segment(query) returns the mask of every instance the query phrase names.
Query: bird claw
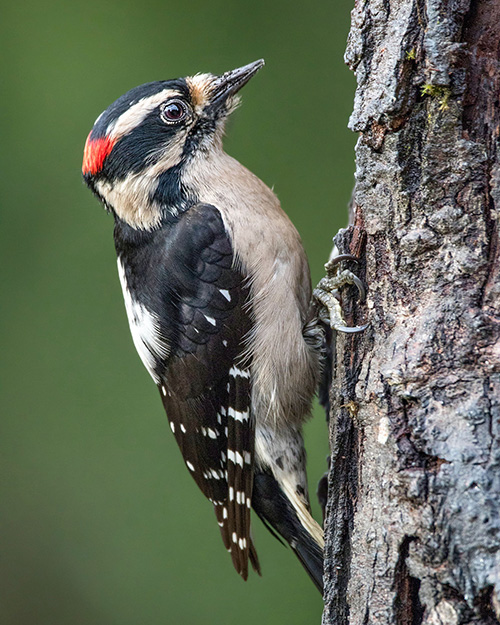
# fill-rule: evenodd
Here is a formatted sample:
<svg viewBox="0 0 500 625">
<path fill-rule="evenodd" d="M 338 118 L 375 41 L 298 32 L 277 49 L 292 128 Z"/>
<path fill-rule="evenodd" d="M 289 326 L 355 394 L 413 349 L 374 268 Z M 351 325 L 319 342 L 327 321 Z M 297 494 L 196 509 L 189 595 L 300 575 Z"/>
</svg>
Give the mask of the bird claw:
<svg viewBox="0 0 500 625">
<path fill-rule="evenodd" d="M 340 289 L 347 284 L 353 285 L 357 288 L 360 301 L 364 301 L 366 297 L 366 290 L 362 281 L 351 271 L 346 269 L 339 271 L 338 266 L 343 261 L 352 261 L 358 263 L 358 259 L 354 256 L 349 254 L 343 254 L 334 257 L 325 264 L 325 268 L 327 276 L 320 281 L 313 292 L 313 296 L 322 306 L 319 312 L 319 316 L 322 321 L 338 332 L 351 333 L 358 333 L 363 331 L 367 328 L 369 324 L 351 327 L 345 325 L 339 300 L 337 296 Z"/>
</svg>

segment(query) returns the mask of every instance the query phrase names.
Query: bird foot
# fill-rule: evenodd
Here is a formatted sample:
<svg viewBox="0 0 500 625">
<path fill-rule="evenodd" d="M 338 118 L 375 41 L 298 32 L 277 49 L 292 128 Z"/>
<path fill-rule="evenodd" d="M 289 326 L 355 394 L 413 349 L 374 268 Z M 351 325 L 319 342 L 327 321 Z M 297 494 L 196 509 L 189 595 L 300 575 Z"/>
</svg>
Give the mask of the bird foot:
<svg viewBox="0 0 500 625">
<path fill-rule="evenodd" d="M 364 331 L 368 325 L 367 323 L 361 326 L 346 326 L 343 318 L 342 309 L 338 297 L 338 293 L 341 288 L 347 284 L 354 285 L 358 290 L 360 301 L 364 301 L 366 294 L 365 288 L 362 281 L 351 271 L 347 269 L 339 270 L 339 264 L 346 260 L 358 262 L 357 258 L 349 254 L 343 254 L 334 257 L 325 264 L 325 268 L 327 276 L 320 281 L 313 292 L 313 297 L 322 305 L 319 312 L 319 316 L 322 321 L 338 332 L 351 333 L 356 333 Z"/>
</svg>

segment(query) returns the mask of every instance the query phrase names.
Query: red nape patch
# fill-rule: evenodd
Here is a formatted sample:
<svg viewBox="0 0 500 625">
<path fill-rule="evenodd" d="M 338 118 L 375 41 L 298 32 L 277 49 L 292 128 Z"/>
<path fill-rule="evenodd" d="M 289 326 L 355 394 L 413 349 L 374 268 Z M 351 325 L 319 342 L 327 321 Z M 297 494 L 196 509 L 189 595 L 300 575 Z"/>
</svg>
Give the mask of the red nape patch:
<svg viewBox="0 0 500 625">
<path fill-rule="evenodd" d="M 88 137 L 85 145 L 82 169 L 84 175 L 88 174 L 93 175 L 101 171 L 106 158 L 112 150 L 116 140 L 105 137 L 95 139 L 91 139 L 92 131 Z"/>
</svg>

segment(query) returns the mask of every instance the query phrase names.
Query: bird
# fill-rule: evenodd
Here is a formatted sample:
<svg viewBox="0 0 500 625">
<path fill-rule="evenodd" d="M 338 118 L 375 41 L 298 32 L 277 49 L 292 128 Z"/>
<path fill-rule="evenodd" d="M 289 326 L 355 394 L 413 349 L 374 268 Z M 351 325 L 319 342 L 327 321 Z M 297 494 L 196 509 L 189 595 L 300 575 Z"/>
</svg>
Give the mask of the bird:
<svg viewBox="0 0 500 625">
<path fill-rule="evenodd" d="M 86 140 L 82 169 L 84 181 L 114 218 L 114 237 L 119 275 L 133 342 L 142 361 L 157 386 L 171 428 L 189 472 L 214 509 L 222 537 L 235 569 L 246 581 L 250 564 L 258 574 L 262 573 L 251 531 L 251 509 L 277 538 L 290 546 L 319 590 L 323 590 L 323 530 L 311 515 L 302 427 L 308 418 L 320 374 L 321 333 L 311 301 L 311 282 L 308 261 L 299 235 L 273 191 L 261 180 L 223 150 L 225 121 L 240 103 L 239 90 L 263 67 L 263 59 L 221 74 L 200 73 L 184 78 L 151 82 L 131 89 L 100 114 Z"/>
</svg>

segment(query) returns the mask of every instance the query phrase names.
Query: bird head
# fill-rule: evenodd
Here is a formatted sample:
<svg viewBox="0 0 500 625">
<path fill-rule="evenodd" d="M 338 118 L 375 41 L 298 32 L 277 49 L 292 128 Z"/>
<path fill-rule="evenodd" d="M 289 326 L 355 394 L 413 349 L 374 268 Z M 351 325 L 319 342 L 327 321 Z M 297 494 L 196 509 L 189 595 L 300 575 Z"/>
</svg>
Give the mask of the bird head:
<svg viewBox="0 0 500 625">
<path fill-rule="evenodd" d="M 201 74 L 186 78 L 148 83 L 130 90 L 107 108 L 97 119 L 85 145 L 82 172 L 86 183 L 106 206 L 119 216 L 128 214 L 130 226 L 148 229 L 160 221 L 159 211 L 152 217 L 152 205 L 161 177 L 168 171 L 174 176 L 196 155 L 222 149 L 222 137 L 226 118 L 238 104 L 238 92 L 263 65 L 263 60 L 259 60 L 221 75 Z"/>
</svg>

